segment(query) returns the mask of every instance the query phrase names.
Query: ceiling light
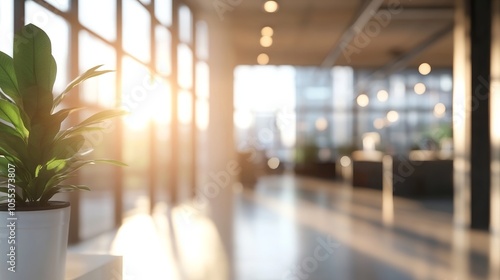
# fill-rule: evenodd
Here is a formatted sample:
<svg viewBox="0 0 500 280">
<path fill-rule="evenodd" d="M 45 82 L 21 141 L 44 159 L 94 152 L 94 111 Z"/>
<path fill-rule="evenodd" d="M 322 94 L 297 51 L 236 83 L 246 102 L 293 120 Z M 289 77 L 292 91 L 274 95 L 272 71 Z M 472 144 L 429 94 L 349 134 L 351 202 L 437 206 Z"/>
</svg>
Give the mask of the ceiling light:
<svg viewBox="0 0 500 280">
<path fill-rule="evenodd" d="M 362 94 L 358 96 L 356 100 L 357 100 L 357 104 L 362 107 L 366 107 L 369 103 L 369 98 L 366 94 Z"/>
<path fill-rule="evenodd" d="M 379 90 L 377 94 L 377 98 L 380 102 L 384 102 L 387 101 L 388 97 L 388 92 L 385 90 Z"/>
<path fill-rule="evenodd" d="M 394 111 L 389 111 L 387 114 L 387 119 L 388 121 L 393 123 L 394 122 L 398 121 L 399 117 L 399 116 L 398 112 Z"/>
<path fill-rule="evenodd" d="M 414 89 L 415 93 L 420 95 L 424 93 L 425 93 L 426 89 L 426 88 L 425 84 L 421 83 L 417 83 L 416 85 L 415 83 Z"/>
<path fill-rule="evenodd" d="M 269 13 L 273 13 L 277 11 L 278 9 L 278 4 L 277 2 L 273 0 L 269 0 L 264 3 L 264 10 Z"/>
<path fill-rule="evenodd" d="M 438 118 L 443 117 L 446 111 L 446 107 L 443 103 L 439 103 L 434 106 L 434 116 Z"/>
<path fill-rule="evenodd" d="M 267 55 L 268 54 L 262 53 L 258 55 L 257 60 L 258 64 L 263 65 L 267 65 L 269 62 L 269 56 Z"/>
<path fill-rule="evenodd" d="M 424 63 L 420 64 L 420 65 L 418 69 L 419 73 L 423 75 L 428 75 L 431 71 L 431 66 L 427 63 Z"/>
<path fill-rule="evenodd" d="M 262 47 L 270 47 L 272 45 L 273 41 L 273 39 L 271 37 L 267 36 L 262 36 L 260 40 L 260 43 Z"/>
<path fill-rule="evenodd" d="M 269 159 L 267 163 L 269 168 L 273 169 L 277 169 L 278 168 L 280 164 L 280 160 L 276 157 L 273 157 Z"/>
<path fill-rule="evenodd" d="M 263 27 L 261 31 L 261 35 L 264 36 L 273 36 L 274 31 L 272 30 L 274 29 L 268 26 L 265 27 Z"/>
</svg>

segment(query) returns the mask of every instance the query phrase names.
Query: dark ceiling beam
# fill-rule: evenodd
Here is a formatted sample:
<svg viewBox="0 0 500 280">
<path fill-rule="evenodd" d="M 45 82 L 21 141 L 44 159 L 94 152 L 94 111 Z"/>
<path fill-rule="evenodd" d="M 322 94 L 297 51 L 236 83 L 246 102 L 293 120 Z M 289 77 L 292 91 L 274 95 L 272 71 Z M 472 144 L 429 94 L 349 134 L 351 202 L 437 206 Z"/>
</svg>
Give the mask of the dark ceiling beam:
<svg viewBox="0 0 500 280">
<path fill-rule="evenodd" d="M 391 19 L 394 20 L 410 21 L 417 20 L 454 20 L 454 11 L 453 7 L 449 8 L 428 7 L 424 8 L 423 7 L 415 8 L 404 8 L 401 13 L 395 14 L 391 14 Z M 391 12 L 391 10 L 386 8 L 380 8 L 379 11 L 384 11 Z"/>
<path fill-rule="evenodd" d="M 343 52 L 347 45 L 363 30 L 366 25 L 373 17 L 384 2 L 384 0 L 371 0 L 361 9 L 357 17 L 353 21 L 347 28 L 342 35 L 339 40 L 322 62 L 321 67 L 332 67 Z"/>
<path fill-rule="evenodd" d="M 435 33 L 429 37 L 424 41 L 409 51 L 402 54 L 387 64 L 371 73 L 369 76 L 358 83 L 358 90 L 363 90 L 366 86 L 371 80 L 379 79 L 383 79 L 391 74 L 402 70 L 407 67 L 408 63 L 424 51 L 444 37 L 452 31 L 454 27 L 454 23 L 453 22 L 448 25 L 442 29 Z"/>
</svg>

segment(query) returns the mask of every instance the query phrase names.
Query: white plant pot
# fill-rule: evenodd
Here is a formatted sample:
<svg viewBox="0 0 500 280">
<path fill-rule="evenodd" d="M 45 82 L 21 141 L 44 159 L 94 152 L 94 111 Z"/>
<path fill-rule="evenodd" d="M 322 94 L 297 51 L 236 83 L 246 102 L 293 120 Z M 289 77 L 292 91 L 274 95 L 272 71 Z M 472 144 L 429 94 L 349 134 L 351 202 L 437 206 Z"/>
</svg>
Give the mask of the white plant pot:
<svg viewBox="0 0 500 280">
<path fill-rule="evenodd" d="M 37 210 L 19 208 L 15 209 L 13 217 L 4 208 L 0 212 L 0 275 L 2 280 L 64 280 L 66 259 L 70 212 L 70 205 L 66 202 L 51 202 L 52 207 L 48 209 L 35 209 Z"/>
</svg>

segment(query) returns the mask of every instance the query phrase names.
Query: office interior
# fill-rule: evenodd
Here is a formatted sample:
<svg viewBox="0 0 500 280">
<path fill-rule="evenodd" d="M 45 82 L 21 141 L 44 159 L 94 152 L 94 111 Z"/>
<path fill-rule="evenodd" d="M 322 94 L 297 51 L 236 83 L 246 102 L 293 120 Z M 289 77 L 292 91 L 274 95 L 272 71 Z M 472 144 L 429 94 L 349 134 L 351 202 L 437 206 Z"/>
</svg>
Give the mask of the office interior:
<svg viewBox="0 0 500 280">
<path fill-rule="evenodd" d="M 67 106 L 85 106 L 81 118 L 101 109 L 120 107 L 130 112 L 125 117 L 111 121 L 105 131 L 86 136 L 95 156 L 122 160 L 128 167 L 97 165 L 81 170 L 76 181 L 89 185 L 93 190 L 60 194 L 56 198 L 72 202 L 69 252 L 123 255 L 123 279 L 203 279 L 207 280 L 334 279 L 500 279 L 500 0 L 270 0 L 0 0 L 0 50 L 12 56 L 14 32 L 30 22 L 47 31 L 58 66 L 55 94 L 85 70 L 96 65 L 115 71 L 84 83 L 68 99 Z"/>
</svg>

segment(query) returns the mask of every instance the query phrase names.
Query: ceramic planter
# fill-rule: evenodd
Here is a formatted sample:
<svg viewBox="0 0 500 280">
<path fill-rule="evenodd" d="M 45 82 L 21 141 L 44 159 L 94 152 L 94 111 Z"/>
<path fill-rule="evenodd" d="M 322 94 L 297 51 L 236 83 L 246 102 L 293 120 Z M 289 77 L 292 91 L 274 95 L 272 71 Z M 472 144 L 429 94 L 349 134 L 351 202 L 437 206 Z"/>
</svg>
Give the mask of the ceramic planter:
<svg viewBox="0 0 500 280">
<path fill-rule="evenodd" d="M 17 207 L 12 216 L 6 204 L 0 205 L 0 270 L 1 280 L 64 280 L 70 213 L 70 204 L 67 202 L 50 202 L 50 207 Z"/>
</svg>

